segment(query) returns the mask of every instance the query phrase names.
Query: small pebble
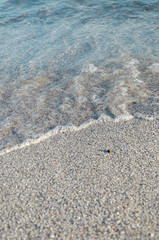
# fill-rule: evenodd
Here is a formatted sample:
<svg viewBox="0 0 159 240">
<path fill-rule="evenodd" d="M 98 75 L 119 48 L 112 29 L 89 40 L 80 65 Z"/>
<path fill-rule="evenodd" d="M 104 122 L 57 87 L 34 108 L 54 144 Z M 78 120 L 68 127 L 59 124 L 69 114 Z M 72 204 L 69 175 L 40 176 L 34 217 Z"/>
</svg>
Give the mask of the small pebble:
<svg viewBox="0 0 159 240">
<path fill-rule="evenodd" d="M 112 149 L 111 151 L 110 149 L 106 152 L 111 153 L 112 153 Z"/>
</svg>

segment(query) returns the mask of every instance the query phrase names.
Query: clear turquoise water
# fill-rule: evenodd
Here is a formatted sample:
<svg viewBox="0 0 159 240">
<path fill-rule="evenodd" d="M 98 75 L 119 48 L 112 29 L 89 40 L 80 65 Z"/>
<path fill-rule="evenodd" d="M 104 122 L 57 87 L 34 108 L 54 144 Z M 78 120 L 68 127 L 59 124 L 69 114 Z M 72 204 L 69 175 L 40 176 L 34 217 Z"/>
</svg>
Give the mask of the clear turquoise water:
<svg viewBox="0 0 159 240">
<path fill-rule="evenodd" d="M 70 0 L 44 0 L 1 0 L 0 5 L 0 127 L 0 149 L 9 148 L 28 140 L 42 135 L 59 126 L 80 126 L 85 123 L 103 118 L 107 120 L 116 120 L 129 119 L 133 116 L 146 119 L 159 119 L 159 98 L 158 94 L 159 84 L 159 1 L 149 0 L 138 1 L 126 0 L 115 1 L 93 0 L 88 1 Z"/>
</svg>

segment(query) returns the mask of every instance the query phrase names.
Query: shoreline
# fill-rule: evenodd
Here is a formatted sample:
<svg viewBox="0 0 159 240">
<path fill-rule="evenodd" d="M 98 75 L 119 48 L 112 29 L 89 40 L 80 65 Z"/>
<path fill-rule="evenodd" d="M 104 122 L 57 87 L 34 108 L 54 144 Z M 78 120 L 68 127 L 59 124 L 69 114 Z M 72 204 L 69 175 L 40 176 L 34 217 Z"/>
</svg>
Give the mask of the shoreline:
<svg viewBox="0 0 159 240">
<path fill-rule="evenodd" d="M 158 171 L 159 161 L 159 148 L 157 144 L 159 137 L 157 120 L 148 121 L 135 119 L 129 121 L 94 123 L 78 131 L 70 131 L 60 132 L 36 144 L 17 149 L 11 152 L 0 156 L 1 192 L 1 200 L 2 204 L 1 211 L 0 238 L 4 239 L 79 239 L 159 239 L 159 198 L 158 194 L 159 190 L 159 175 Z"/>
<path fill-rule="evenodd" d="M 99 119 L 91 119 L 77 127 L 78 126 L 72 125 L 65 126 L 61 125 L 60 125 L 49 131 L 43 134 L 39 134 L 38 136 L 34 137 L 32 137 L 23 141 L 23 142 L 7 148 L 7 147 L 0 150 L 0 156 L 2 156 L 16 150 L 21 149 L 26 147 L 30 147 L 32 145 L 37 144 L 46 140 L 51 137 L 55 136 L 57 134 L 62 134 L 66 132 L 77 132 L 89 127 L 92 126 L 100 124 L 108 124 L 112 122 L 112 124 L 114 124 L 120 122 L 126 122 L 132 120 L 132 119 L 142 121 L 158 121 L 158 119 L 150 118 L 146 119 L 140 118 L 140 115 L 137 119 L 127 113 L 127 115 L 122 115 L 119 117 L 117 117 L 114 119 L 104 114 L 99 117 Z"/>
<path fill-rule="evenodd" d="M 1 150 L 0 151 L 0 156 L 2 156 L 13 151 L 27 147 L 28 147 L 32 145 L 37 144 L 46 140 L 51 137 L 52 137 L 57 134 L 61 134 L 67 132 L 77 132 L 90 126 L 93 125 L 110 122 L 114 122 L 115 123 L 119 121 L 128 121 L 132 119 L 134 117 L 132 116 L 128 114 L 128 115 L 114 119 L 106 115 L 102 115 L 96 120 L 92 119 L 87 122 L 84 123 L 77 127 L 73 125 L 71 126 L 72 125 L 65 126 L 59 125 L 52 130 L 48 131 L 47 133 L 41 134 L 38 136 L 37 137 L 24 140 L 22 143 L 16 144 L 13 147 L 5 148 Z M 151 118 L 150 121 L 152 121 Z"/>
</svg>

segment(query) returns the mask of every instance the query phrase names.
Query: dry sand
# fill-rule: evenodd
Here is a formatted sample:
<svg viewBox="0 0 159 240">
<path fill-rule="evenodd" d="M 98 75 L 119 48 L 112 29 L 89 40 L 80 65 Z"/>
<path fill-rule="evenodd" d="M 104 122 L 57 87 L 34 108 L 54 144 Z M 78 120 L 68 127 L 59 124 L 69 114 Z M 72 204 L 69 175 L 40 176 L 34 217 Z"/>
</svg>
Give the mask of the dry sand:
<svg viewBox="0 0 159 240">
<path fill-rule="evenodd" d="M 66 132 L 55 135 L 44 141 L 34 145 L 11 152 L 0 157 L 0 185 L 1 189 L 0 198 L 0 239 L 34 239 L 38 240 L 43 239 L 107 239 L 159 239 L 159 148 L 157 144 L 159 140 L 158 127 L 158 121 L 132 120 L 126 122 L 122 121 L 117 123 L 110 122 L 106 123 L 94 124 L 86 128 L 76 132 Z M 107 150 L 113 151 L 109 154 Z"/>
</svg>

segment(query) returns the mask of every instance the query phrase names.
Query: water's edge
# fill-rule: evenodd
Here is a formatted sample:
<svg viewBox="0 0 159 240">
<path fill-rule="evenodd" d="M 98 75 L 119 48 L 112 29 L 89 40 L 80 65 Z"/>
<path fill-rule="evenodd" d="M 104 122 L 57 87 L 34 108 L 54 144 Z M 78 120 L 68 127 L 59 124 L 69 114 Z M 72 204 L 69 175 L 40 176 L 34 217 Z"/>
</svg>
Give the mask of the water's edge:
<svg viewBox="0 0 159 240">
<path fill-rule="evenodd" d="M 81 0 L 45 0 L 0 0 L 0 150 L 1 154 L 38 142 L 57 133 L 65 131 L 77 131 L 93 123 L 112 121 L 123 121 L 132 119 L 159 120 L 159 29 L 158 25 L 159 19 L 159 2 L 155 0 L 126 1 L 122 0 L 115 2 L 111 0 L 89 0 L 85 1 Z"/>
<path fill-rule="evenodd" d="M 121 119 L 120 117 L 115 119 L 113 119 L 105 115 L 102 115 L 98 120 L 94 120 L 87 122 L 83 124 L 78 127 L 74 126 L 58 126 L 54 129 L 49 131 L 45 134 L 41 135 L 34 139 L 31 139 L 27 140 L 20 144 L 18 144 L 10 148 L 2 149 L 4 150 L 0 151 L 0 156 L 2 156 L 16 150 L 31 146 L 32 145 L 34 145 L 44 141 L 51 137 L 52 137 L 55 135 L 67 132 L 76 132 L 84 129 L 90 126 L 99 124 L 103 123 L 107 124 L 109 122 L 120 124 L 120 122 L 125 122 L 137 119 L 132 116 L 131 115 L 128 119 L 127 116 L 124 120 L 124 118 Z M 145 119 L 139 119 L 137 120 L 144 121 L 156 121 L 155 119 L 151 119 L 151 118 L 147 120 Z"/>
</svg>

